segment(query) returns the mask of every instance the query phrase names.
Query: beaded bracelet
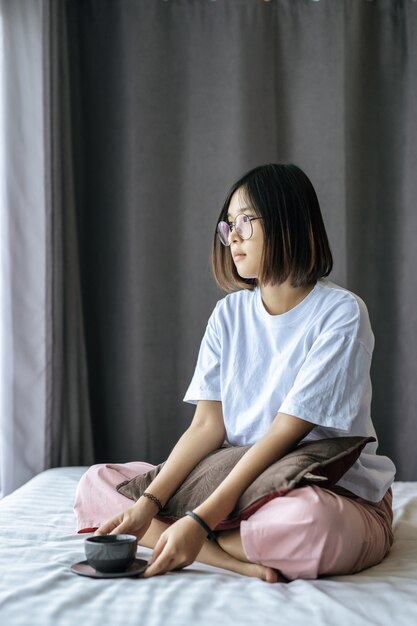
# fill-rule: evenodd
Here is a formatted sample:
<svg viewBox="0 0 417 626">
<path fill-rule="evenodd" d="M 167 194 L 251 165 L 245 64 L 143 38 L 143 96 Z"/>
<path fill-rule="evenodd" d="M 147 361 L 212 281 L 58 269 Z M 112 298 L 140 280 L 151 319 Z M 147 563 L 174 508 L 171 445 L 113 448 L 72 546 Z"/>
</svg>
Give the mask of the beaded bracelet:
<svg viewBox="0 0 417 626">
<path fill-rule="evenodd" d="M 216 537 L 214 533 L 204 521 L 204 520 L 192 511 L 188 511 L 184 514 L 190 516 L 201 525 L 208 534 L 207 533 L 207 538 L 212 541 L 216 541 Z"/>
<path fill-rule="evenodd" d="M 163 508 L 163 506 L 160 501 L 157 497 L 150 493 L 145 492 L 141 495 L 150 499 L 158 506 L 160 512 Z"/>
</svg>

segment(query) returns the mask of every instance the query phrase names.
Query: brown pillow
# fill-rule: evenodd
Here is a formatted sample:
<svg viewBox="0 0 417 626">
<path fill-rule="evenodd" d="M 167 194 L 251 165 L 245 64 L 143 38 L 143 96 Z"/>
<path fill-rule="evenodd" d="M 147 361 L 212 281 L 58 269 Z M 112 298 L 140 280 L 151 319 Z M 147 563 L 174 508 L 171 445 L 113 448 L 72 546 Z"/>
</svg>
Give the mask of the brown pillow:
<svg viewBox="0 0 417 626">
<path fill-rule="evenodd" d="M 245 520 L 264 504 L 274 498 L 285 494 L 294 488 L 314 484 L 327 488 L 336 484 L 357 459 L 367 443 L 375 441 L 375 437 L 361 437 L 356 436 L 324 439 L 302 443 L 293 451 L 280 459 L 264 470 L 242 494 L 233 510 L 226 519 L 220 522 L 214 530 L 223 530 L 239 526 L 241 520 Z M 226 477 L 251 446 L 232 447 L 226 442 L 223 446 L 200 461 L 187 477 L 156 517 L 166 522 L 172 523 L 184 515 L 187 510 L 193 510 L 206 500 Z M 164 462 L 151 470 L 115 486 L 118 492 L 136 501 L 149 486 L 164 465 Z"/>
</svg>

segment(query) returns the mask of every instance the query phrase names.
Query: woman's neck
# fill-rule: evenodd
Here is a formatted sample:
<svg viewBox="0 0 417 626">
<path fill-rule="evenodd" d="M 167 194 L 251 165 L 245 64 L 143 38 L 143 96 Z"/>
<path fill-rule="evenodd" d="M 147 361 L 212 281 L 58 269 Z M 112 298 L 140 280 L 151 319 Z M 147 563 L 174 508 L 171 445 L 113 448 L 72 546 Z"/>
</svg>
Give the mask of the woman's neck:
<svg viewBox="0 0 417 626">
<path fill-rule="evenodd" d="M 278 285 L 261 285 L 259 286 L 263 303 L 268 313 L 272 315 L 279 315 L 287 312 L 297 305 L 311 292 L 315 285 L 314 284 L 300 287 L 292 287 L 289 279 L 283 283 Z"/>
</svg>

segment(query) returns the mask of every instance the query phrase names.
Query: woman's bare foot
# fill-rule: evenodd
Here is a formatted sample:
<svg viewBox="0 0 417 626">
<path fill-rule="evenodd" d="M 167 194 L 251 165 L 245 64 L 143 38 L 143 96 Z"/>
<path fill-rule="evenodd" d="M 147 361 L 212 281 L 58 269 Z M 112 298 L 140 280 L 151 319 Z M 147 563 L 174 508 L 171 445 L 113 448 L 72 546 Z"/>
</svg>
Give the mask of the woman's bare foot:
<svg viewBox="0 0 417 626">
<path fill-rule="evenodd" d="M 269 567 L 265 567 L 265 578 L 266 582 L 275 583 L 279 582 L 282 583 L 287 583 L 290 581 L 284 577 L 282 575 L 278 570 Z"/>
<path fill-rule="evenodd" d="M 279 583 L 277 582 L 286 583 L 289 581 L 283 577 L 276 569 L 271 568 L 267 566 L 259 565 L 255 564 L 254 566 L 257 568 L 254 575 L 259 578 L 267 582 L 272 583 Z"/>
</svg>

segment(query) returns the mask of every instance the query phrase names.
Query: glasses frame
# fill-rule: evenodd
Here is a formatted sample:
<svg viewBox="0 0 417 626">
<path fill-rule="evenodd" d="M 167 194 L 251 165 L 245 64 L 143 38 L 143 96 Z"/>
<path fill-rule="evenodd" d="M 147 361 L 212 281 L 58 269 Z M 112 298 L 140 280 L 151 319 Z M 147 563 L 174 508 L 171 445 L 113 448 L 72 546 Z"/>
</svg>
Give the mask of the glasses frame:
<svg viewBox="0 0 417 626">
<path fill-rule="evenodd" d="M 219 221 L 217 225 L 217 234 L 220 241 L 226 247 L 230 246 L 230 242 L 226 243 L 222 240 L 219 230 L 220 224 L 226 224 L 229 229 L 229 235 L 232 231 L 234 227 L 236 231 L 236 221 L 239 217 L 244 216 L 248 219 L 250 224 L 251 230 L 249 237 L 243 237 L 238 233 L 237 233 L 240 238 L 244 240 L 247 240 L 251 238 L 253 234 L 253 230 L 252 221 L 259 219 L 264 219 L 260 216 L 254 217 L 247 215 L 243 213 L 238 214 L 233 222 L 228 222 L 224 220 Z"/>
</svg>

